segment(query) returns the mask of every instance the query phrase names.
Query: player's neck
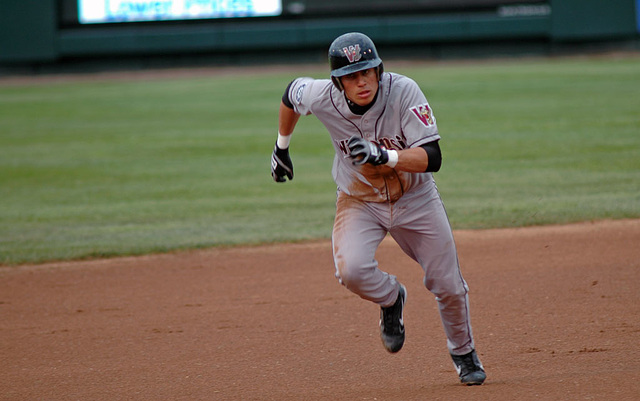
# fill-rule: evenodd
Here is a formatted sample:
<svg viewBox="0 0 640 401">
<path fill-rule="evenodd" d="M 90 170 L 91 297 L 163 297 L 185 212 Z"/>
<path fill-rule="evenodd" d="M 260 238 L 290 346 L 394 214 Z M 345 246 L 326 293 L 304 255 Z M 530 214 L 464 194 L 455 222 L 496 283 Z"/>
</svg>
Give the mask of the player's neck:
<svg viewBox="0 0 640 401">
<path fill-rule="evenodd" d="M 346 95 L 345 94 L 345 99 L 350 110 L 353 114 L 360 115 L 364 115 L 375 103 L 377 99 L 379 88 L 378 89 L 373 99 L 369 104 L 362 106 L 355 103 L 348 99 Z"/>
</svg>

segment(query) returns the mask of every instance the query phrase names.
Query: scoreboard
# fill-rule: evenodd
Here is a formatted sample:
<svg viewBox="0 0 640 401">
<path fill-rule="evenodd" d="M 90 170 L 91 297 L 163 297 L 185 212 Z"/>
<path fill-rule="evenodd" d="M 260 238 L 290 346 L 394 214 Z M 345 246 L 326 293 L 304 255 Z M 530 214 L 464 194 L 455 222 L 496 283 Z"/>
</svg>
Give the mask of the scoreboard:
<svg viewBox="0 0 640 401">
<path fill-rule="evenodd" d="M 58 0 L 62 26 L 169 21 L 181 21 L 254 18 L 258 17 L 279 20 L 299 17 L 304 18 L 324 17 L 355 18 L 367 16 L 457 11 L 495 11 L 499 8 L 512 6 L 523 7 L 533 7 L 537 5 L 548 8 L 548 1 L 531 0 L 347 0 Z"/>
</svg>

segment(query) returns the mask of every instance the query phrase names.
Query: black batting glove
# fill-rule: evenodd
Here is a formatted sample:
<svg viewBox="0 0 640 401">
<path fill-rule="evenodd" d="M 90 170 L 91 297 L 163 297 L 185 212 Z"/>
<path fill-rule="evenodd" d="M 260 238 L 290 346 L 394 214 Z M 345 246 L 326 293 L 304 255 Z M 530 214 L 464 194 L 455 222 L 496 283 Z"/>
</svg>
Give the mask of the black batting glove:
<svg viewBox="0 0 640 401">
<path fill-rule="evenodd" d="M 353 136 L 349 140 L 347 144 L 350 150 L 350 157 L 354 165 L 362 165 L 366 163 L 374 165 L 379 165 L 387 163 L 389 159 L 387 150 L 385 148 L 363 138 L 357 136 Z"/>
<path fill-rule="evenodd" d="M 276 143 L 271 158 L 271 174 L 275 182 L 286 182 L 285 175 L 289 180 L 293 180 L 293 165 L 289 155 L 289 151 L 288 148 L 284 149 L 279 149 Z"/>
</svg>

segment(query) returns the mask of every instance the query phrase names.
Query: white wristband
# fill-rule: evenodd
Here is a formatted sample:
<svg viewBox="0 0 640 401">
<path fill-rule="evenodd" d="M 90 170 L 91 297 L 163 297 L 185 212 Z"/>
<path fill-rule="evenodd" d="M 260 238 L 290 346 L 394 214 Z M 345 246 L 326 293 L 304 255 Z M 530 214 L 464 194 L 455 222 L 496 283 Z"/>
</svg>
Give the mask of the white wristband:
<svg viewBox="0 0 640 401">
<path fill-rule="evenodd" d="M 392 168 L 394 168 L 396 165 L 398 161 L 398 152 L 394 150 L 387 150 L 388 155 L 389 159 L 387 163 L 384 163 L 388 166 Z"/>
<path fill-rule="evenodd" d="M 283 135 L 278 132 L 277 144 L 278 148 L 283 149 L 285 149 L 289 147 L 291 138 L 291 135 Z"/>
</svg>

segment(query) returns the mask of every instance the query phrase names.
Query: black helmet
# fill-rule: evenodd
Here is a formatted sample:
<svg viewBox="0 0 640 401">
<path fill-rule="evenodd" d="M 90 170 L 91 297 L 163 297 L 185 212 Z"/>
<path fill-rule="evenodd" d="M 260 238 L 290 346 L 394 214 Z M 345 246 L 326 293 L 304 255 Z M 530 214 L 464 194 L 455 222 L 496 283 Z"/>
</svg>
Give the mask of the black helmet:
<svg viewBox="0 0 640 401">
<path fill-rule="evenodd" d="M 340 36 L 334 40 L 329 49 L 329 60 L 331 71 L 331 76 L 334 83 L 339 89 L 343 89 L 338 78 L 349 74 L 371 68 L 378 68 L 379 80 L 383 71 L 382 61 L 379 57 L 373 41 L 367 36 L 361 33 L 355 32 L 351 32 Z"/>
</svg>

